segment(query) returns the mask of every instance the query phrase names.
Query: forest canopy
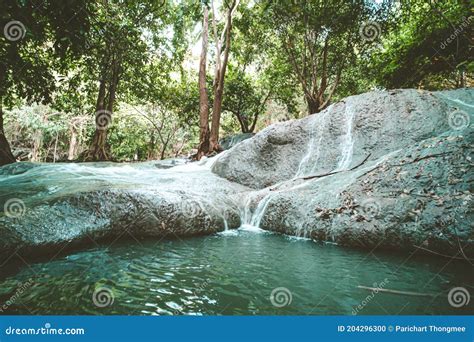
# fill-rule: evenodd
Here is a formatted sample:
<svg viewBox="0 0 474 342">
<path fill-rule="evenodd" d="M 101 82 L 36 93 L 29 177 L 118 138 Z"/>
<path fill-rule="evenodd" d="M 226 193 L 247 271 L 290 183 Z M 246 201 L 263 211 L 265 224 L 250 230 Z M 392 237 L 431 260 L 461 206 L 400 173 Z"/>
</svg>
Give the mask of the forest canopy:
<svg viewBox="0 0 474 342">
<path fill-rule="evenodd" d="M 294 0 L 290 1 L 250 0 L 148 0 L 144 1 L 110 0 L 2 0 L 0 7 L 0 165 L 22 160 L 48 162 L 69 161 L 132 161 L 191 156 L 197 159 L 220 151 L 222 137 L 242 133 L 254 133 L 271 123 L 316 114 L 342 97 L 379 89 L 412 88 L 434 90 L 473 86 L 473 6 L 470 0 L 352 0 Z"/>
</svg>

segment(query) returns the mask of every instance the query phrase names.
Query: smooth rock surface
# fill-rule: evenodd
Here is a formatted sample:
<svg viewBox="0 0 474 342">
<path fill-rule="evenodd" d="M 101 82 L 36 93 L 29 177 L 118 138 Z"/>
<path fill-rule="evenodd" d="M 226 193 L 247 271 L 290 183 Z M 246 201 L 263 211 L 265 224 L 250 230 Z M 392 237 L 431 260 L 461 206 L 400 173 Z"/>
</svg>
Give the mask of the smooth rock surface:
<svg viewBox="0 0 474 342">
<path fill-rule="evenodd" d="M 258 133 L 254 138 L 244 141 L 217 160 L 213 167 L 215 173 L 227 179 L 256 189 L 260 189 L 295 177 L 322 174 L 336 170 L 348 169 L 359 163 L 369 156 L 369 160 L 376 160 L 390 152 L 410 146 L 425 139 L 436 136 L 450 129 L 448 115 L 462 105 L 449 99 L 463 98 L 464 103 L 474 103 L 474 91 L 467 89 L 435 93 L 410 89 L 406 90 L 376 91 L 346 98 L 317 114 L 298 120 L 294 120 L 272 125 Z M 461 106 L 466 110 L 473 107 Z"/>
<path fill-rule="evenodd" d="M 119 164 L 108 163 L 86 164 L 29 164 L 18 163 L 7 167 L 9 176 L 0 177 L 0 204 L 4 211 L 0 218 L 0 254 L 4 259 L 10 257 L 14 250 L 22 251 L 24 255 L 55 251 L 81 243 L 92 245 L 101 239 L 114 239 L 122 237 L 135 238 L 154 236 L 159 237 L 167 236 L 172 238 L 218 232 L 228 228 L 237 228 L 240 224 L 237 199 L 240 193 L 249 190 L 244 187 L 230 182 L 211 173 L 208 166 L 195 164 L 178 166 L 171 169 L 158 170 L 153 163 Z"/>
<path fill-rule="evenodd" d="M 352 171 L 341 172 L 327 177 L 286 182 L 274 187 L 272 191 L 262 190 L 263 200 L 258 204 L 265 203 L 265 208 L 258 221 L 248 222 L 265 229 L 293 235 L 309 237 L 315 240 L 335 242 L 341 245 L 370 248 L 409 250 L 420 247 L 445 254 L 462 256 L 463 252 L 474 257 L 474 219 L 472 201 L 474 134 L 472 130 L 468 135 L 446 134 L 425 140 L 410 148 L 401 150 L 364 165 Z M 253 203 L 254 213 L 257 205 Z"/>
<path fill-rule="evenodd" d="M 410 90 L 370 93 L 348 98 L 316 116 L 267 128 L 254 138 L 227 152 L 213 167 L 215 172 L 231 180 L 256 188 L 272 185 L 250 194 L 242 211 L 245 224 L 269 230 L 357 247 L 405 250 L 422 249 L 448 255 L 474 255 L 474 228 L 472 200 L 474 134 L 470 125 L 473 114 L 474 92 L 471 88 L 454 91 L 433 93 Z M 249 172 L 254 168 L 263 168 L 266 172 Z M 284 165 L 280 169 L 271 155 Z M 353 127 L 344 133 L 343 127 Z M 355 111 L 347 116 L 347 110 Z M 307 133 L 309 126 L 313 133 Z"/>
</svg>

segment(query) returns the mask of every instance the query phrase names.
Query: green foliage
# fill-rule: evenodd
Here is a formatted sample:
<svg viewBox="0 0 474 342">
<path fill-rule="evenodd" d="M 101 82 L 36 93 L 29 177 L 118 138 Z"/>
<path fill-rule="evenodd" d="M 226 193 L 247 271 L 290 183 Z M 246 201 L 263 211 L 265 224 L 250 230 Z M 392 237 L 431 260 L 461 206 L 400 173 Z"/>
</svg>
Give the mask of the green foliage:
<svg viewBox="0 0 474 342">
<path fill-rule="evenodd" d="M 63 1 L 59 0 L 47 0 L 39 2 L 27 1 L 4 0 L 0 2 L 0 26 L 3 30 L 0 40 L 0 100 L 4 100 L 6 105 L 12 105 L 16 98 L 20 98 L 44 102 L 50 102 L 52 93 L 56 87 L 54 75 L 55 71 L 67 69 L 69 59 L 82 53 L 86 40 L 86 35 L 90 27 L 89 16 L 85 13 L 89 10 L 93 10 L 95 4 L 86 0 Z"/>
<path fill-rule="evenodd" d="M 262 79 L 257 79 L 246 73 L 244 69 L 230 65 L 229 64 L 224 95 L 223 110 L 232 113 L 237 120 L 243 133 L 253 132 L 255 128 L 258 117 L 264 112 L 266 103 L 273 91 L 266 85 Z"/>
<path fill-rule="evenodd" d="M 6 135 L 21 158 L 42 161 L 64 160 L 78 157 L 87 147 L 94 134 L 94 117 L 100 81 L 104 78 L 109 84 L 114 76 L 114 63 L 118 65 L 118 78 L 112 125 L 109 130 L 107 144 L 115 161 L 156 159 L 191 153 L 198 143 L 199 117 L 198 66 L 203 2 L 191 0 L 172 1 L 156 0 L 139 1 L 109 0 L 49 0 L 39 1 L 5 0 L 0 3 L 0 27 L 3 31 L 11 21 L 20 21 L 20 38 L 10 39 L 4 34 L 0 36 L 0 101 L 6 108 L 19 107 L 5 113 Z M 377 88 L 416 87 L 435 89 L 471 86 L 474 69 L 472 50 L 472 4 L 468 1 L 448 1 L 297 0 L 293 1 L 241 0 L 233 21 L 230 58 L 225 81 L 221 130 L 225 134 L 258 130 L 271 123 L 305 115 L 309 97 L 323 107 L 344 97 Z M 213 98 L 213 62 L 211 58 L 208 68 L 208 90 L 211 103 Z M 367 40 L 362 29 L 370 22 L 376 36 Z M 220 20 L 217 30 L 221 31 L 225 21 Z M 214 39 L 211 27 L 210 50 Z M 32 103 L 48 103 L 47 107 Z"/>
<path fill-rule="evenodd" d="M 402 8 L 396 20 L 397 26 L 391 31 L 384 42 L 384 46 L 382 50 L 374 52 L 373 63 L 374 77 L 384 86 L 388 88 L 403 88 L 420 86 L 430 89 L 454 88 L 464 86 L 472 81 L 472 71 L 474 59 L 472 52 L 472 30 L 474 18 L 472 14 L 472 3 L 461 1 L 420 2 L 412 1 Z"/>
</svg>

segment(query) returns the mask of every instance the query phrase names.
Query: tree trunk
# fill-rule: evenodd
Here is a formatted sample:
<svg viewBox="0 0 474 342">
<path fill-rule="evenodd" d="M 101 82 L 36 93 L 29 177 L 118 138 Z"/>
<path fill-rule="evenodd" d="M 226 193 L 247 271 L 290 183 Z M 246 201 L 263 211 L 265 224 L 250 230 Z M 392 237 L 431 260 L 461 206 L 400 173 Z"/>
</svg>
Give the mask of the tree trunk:
<svg viewBox="0 0 474 342">
<path fill-rule="evenodd" d="M 105 110 L 105 106 L 106 84 L 105 77 L 103 77 L 100 82 L 98 96 L 96 106 L 95 120 L 96 124 L 96 128 L 93 139 L 86 158 L 86 161 L 106 160 L 108 156 L 105 149 L 106 133 L 104 129 L 97 127 Z"/>
<path fill-rule="evenodd" d="M 68 154 L 68 160 L 74 160 L 76 155 L 78 142 L 77 143 L 77 138 L 78 134 L 77 129 L 75 126 L 74 122 L 71 122 L 70 131 L 70 138 Z"/>
<path fill-rule="evenodd" d="M 250 127 L 251 128 L 248 128 L 247 132 L 249 133 L 253 133 L 255 129 L 259 115 L 260 113 L 258 112 L 256 113 L 255 113 L 252 123 Z"/>
<path fill-rule="evenodd" d="M 30 160 L 33 162 L 37 162 L 41 161 L 40 158 L 40 153 L 43 142 L 43 134 L 41 129 L 39 129 L 34 132 L 33 137 L 33 148 L 30 156 Z"/>
<path fill-rule="evenodd" d="M 151 132 L 150 139 L 148 146 L 147 160 L 154 160 L 155 158 L 156 141 L 155 136 L 155 132 L 154 130 Z"/>
<path fill-rule="evenodd" d="M 208 9 L 206 5 L 204 5 L 203 25 L 202 40 L 202 49 L 200 58 L 199 79 L 199 96 L 200 118 L 200 131 L 198 151 L 195 158 L 199 161 L 202 156 L 209 152 L 209 103 L 206 85 L 206 67 L 207 59 L 208 37 L 208 22 L 209 20 Z"/>
<path fill-rule="evenodd" d="M 53 151 L 53 163 L 55 163 L 57 158 L 57 150 L 59 137 L 59 133 L 56 133 L 56 137 Z"/>
<path fill-rule="evenodd" d="M 248 124 L 245 118 L 238 112 L 234 112 L 234 114 L 237 119 L 239 123 L 241 128 L 241 132 L 244 133 L 248 133 L 249 131 Z"/>
<path fill-rule="evenodd" d="M 3 110 L 2 106 L 3 102 L 3 98 L 1 96 L 0 99 L 0 166 L 6 165 L 12 163 L 16 161 L 11 151 L 10 146 L 7 140 L 4 132 L 3 121 Z"/>
<path fill-rule="evenodd" d="M 112 76 L 109 85 L 107 106 L 105 106 L 105 81 L 103 78 L 101 81 L 96 109 L 96 129 L 93 141 L 89 151 L 88 160 L 101 161 L 105 161 L 110 160 L 110 155 L 107 150 L 107 143 L 106 145 L 108 127 L 111 122 L 112 116 L 116 95 L 116 90 L 119 82 L 120 64 L 117 57 L 113 59 L 112 66 Z"/>
<path fill-rule="evenodd" d="M 220 120 L 222 108 L 223 90 L 223 84 L 219 81 L 217 85 L 214 97 L 211 128 L 209 148 L 209 152 L 220 152 L 220 147 L 218 142 L 219 138 Z M 223 70 L 220 71 L 223 72 Z"/>
<path fill-rule="evenodd" d="M 221 149 L 218 142 L 219 138 L 220 121 L 222 108 L 222 103 L 224 87 L 225 75 L 230 49 L 231 38 L 232 20 L 233 11 L 238 4 L 234 2 L 227 12 L 227 20 L 225 28 L 225 42 L 224 57 L 221 66 L 218 62 L 216 65 L 215 86 L 215 90 L 212 117 L 210 137 L 210 141 L 209 152 L 219 152 Z M 220 49 L 218 49 L 218 53 L 220 53 Z M 214 17 L 213 20 L 217 20 Z"/>
<path fill-rule="evenodd" d="M 314 114 L 319 112 L 320 110 L 320 105 L 318 100 L 313 98 L 309 96 L 305 96 L 305 99 L 307 103 L 308 109 L 308 114 Z"/>
<path fill-rule="evenodd" d="M 160 156 L 160 160 L 164 160 L 165 159 L 165 155 L 168 143 L 167 142 L 163 144 L 161 150 Z"/>
<path fill-rule="evenodd" d="M 106 130 L 100 130 L 96 129 L 92 143 L 87 160 L 88 161 L 105 161 L 109 159 L 108 152 L 107 154 L 106 147 L 106 142 L 107 134 Z"/>
</svg>

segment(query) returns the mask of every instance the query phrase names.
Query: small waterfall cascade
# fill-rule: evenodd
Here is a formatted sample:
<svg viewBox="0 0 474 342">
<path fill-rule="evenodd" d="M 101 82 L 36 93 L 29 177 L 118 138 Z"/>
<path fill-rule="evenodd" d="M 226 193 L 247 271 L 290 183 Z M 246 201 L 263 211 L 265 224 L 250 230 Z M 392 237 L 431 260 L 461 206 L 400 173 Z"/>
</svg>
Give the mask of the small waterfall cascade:
<svg viewBox="0 0 474 342">
<path fill-rule="evenodd" d="M 321 154 L 321 147 L 323 144 L 324 133 L 331 117 L 332 108 L 332 104 L 328 109 L 321 114 L 320 119 L 314 118 L 311 136 L 306 155 L 302 158 L 297 171 L 292 181 L 298 178 L 313 174 L 315 170 L 320 162 Z M 354 124 L 356 113 L 355 109 L 349 97 L 346 103 L 344 115 L 344 123 L 345 131 L 340 144 L 340 156 L 337 166 L 333 171 L 343 171 L 349 168 L 352 162 L 353 157 L 354 139 L 353 130 L 354 132 Z M 289 188 L 283 186 L 286 181 L 273 186 L 274 190 L 268 192 L 258 203 L 254 211 L 251 210 L 252 203 L 255 199 L 255 194 L 250 194 L 247 198 L 243 211 L 242 220 L 244 226 L 249 226 L 259 228 L 262 219 L 274 195 L 281 191 L 295 188 L 301 186 L 301 184 L 296 184 Z M 277 190 L 281 185 L 282 190 Z M 313 180 L 318 181 L 319 179 Z"/>
<path fill-rule="evenodd" d="M 270 198 L 270 194 L 264 195 L 262 199 L 258 201 L 258 205 L 254 212 L 252 212 L 252 204 L 261 196 L 261 192 L 253 192 L 248 194 L 246 198 L 244 206 L 241 210 L 241 218 L 242 226 L 246 228 L 258 228 L 265 209 L 262 207 L 266 207 Z"/>
<path fill-rule="evenodd" d="M 335 171 L 343 171 L 349 168 L 351 164 L 353 155 L 354 140 L 353 131 L 354 127 L 355 111 L 354 107 L 351 103 L 350 98 L 348 98 L 346 103 L 345 114 L 345 121 L 346 131 L 341 144 L 341 158 Z"/>
<path fill-rule="evenodd" d="M 299 165 L 296 173 L 294 178 L 301 177 L 313 173 L 315 168 L 318 164 L 321 153 L 321 147 L 323 140 L 324 134 L 328 121 L 331 117 L 330 113 L 332 112 L 333 105 L 330 105 L 321 115 L 319 119 L 316 115 L 314 118 L 311 132 L 311 136 L 309 144 L 306 155 L 302 159 Z"/>
<path fill-rule="evenodd" d="M 272 197 L 272 193 L 268 193 L 258 204 L 257 207 L 254 212 L 250 219 L 249 225 L 255 227 L 259 228 L 260 227 L 260 223 L 267 208 L 270 202 Z"/>
</svg>

